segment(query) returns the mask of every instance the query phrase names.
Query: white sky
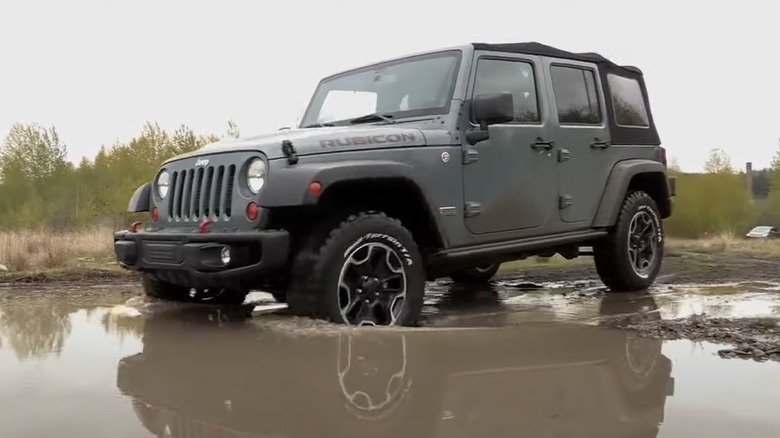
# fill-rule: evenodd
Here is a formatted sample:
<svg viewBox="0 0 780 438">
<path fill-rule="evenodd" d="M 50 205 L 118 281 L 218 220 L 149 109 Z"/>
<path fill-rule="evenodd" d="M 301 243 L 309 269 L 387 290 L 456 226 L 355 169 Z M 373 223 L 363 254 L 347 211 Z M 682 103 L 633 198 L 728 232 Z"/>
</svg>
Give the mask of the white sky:
<svg viewBox="0 0 780 438">
<path fill-rule="evenodd" d="M 722 147 L 739 167 L 752 160 L 755 168 L 768 166 L 780 139 L 780 84 L 777 74 L 780 27 L 776 26 L 779 8 L 764 0 L 732 2 L 615 0 L 510 2 L 483 0 L 468 3 L 451 0 L 336 1 L 184 0 L 0 0 L 0 135 L 4 136 L 13 122 L 35 122 L 56 126 L 72 160 L 93 156 L 99 147 L 134 137 L 148 119 L 172 129 L 183 123 L 200 132 L 224 133 L 229 118 L 238 122 L 242 135 L 256 134 L 293 124 L 301 114 L 319 78 L 338 71 L 406 53 L 471 42 L 536 41 L 574 51 L 597 51 L 619 63 L 638 65 L 645 72 L 653 110 L 663 143 L 684 170 L 700 170 L 710 148 Z"/>
</svg>

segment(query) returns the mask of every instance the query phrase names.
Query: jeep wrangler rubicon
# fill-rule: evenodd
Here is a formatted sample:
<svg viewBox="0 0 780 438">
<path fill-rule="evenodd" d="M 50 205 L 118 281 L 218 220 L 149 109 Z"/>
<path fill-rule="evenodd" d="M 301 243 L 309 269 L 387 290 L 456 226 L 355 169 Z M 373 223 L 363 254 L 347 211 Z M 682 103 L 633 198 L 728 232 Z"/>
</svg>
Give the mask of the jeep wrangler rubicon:
<svg viewBox="0 0 780 438">
<path fill-rule="evenodd" d="M 252 288 L 269 291 L 293 313 L 350 325 L 415 325 L 422 308 L 426 281 L 444 277 L 463 282 L 489 281 L 501 263 L 538 255 L 574 258 L 590 246 L 599 276 L 612 293 L 648 289 L 659 273 L 664 252 L 663 220 L 671 215 L 675 181 L 666 174 L 666 158 L 654 122 L 641 69 L 619 65 L 595 53 L 571 53 L 536 42 L 503 44 L 474 43 L 390 60 L 327 77 L 319 83 L 297 128 L 249 138 L 223 140 L 164 162 L 153 180 L 137 189 L 129 202 L 129 212 L 149 212 L 152 219 L 145 229 L 138 224 L 115 234 L 115 253 L 122 267 L 141 272 L 146 295 L 169 300 L 240 304 Z"/>
</svg>

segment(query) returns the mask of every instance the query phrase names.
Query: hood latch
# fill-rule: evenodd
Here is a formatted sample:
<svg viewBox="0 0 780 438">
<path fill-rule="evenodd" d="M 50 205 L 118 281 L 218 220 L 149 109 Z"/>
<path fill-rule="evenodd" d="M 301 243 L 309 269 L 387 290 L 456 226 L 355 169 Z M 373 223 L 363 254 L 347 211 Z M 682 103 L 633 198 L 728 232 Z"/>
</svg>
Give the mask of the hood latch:
<svg viewBox="0 0 780 438">
<path fill-rule="evenodd" d="M 299 159 L 292 143 L 290 140 L 282 140 L 282 151 L 286 158 L 288 163 L 292 165 L 296 164 Z"/>
</svg>

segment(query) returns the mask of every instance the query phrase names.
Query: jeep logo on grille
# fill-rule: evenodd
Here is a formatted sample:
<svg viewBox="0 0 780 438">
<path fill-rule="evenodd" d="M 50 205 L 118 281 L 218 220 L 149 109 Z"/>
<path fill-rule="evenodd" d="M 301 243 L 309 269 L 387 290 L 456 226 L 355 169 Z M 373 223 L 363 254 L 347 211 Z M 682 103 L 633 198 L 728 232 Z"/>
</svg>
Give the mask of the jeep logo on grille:
<svg viewBox="0 0 780 438">
<path fill-rule="evenodd" d="M 196 167 L 204 167 L 208 165 L 209 161 L 208 159 L 200 159 L 196 161 L 195 166 Z"/>
</svg>

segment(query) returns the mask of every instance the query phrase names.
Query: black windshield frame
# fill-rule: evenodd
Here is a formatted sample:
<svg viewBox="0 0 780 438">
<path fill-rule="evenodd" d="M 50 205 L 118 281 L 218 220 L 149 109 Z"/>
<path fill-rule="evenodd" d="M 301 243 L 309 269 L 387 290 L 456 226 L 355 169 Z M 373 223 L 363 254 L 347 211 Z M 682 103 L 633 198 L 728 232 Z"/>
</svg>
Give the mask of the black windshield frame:
<svg viewBox="0 0 780 438">
<path fill-rule="evenodd" d="M 315 125 L 319 123 L 317 118 L 328 92 L 328 85 L 334 81 L 347 77 L 412 62 L 433 59 L 450 57 L 455 59 L 450 77 L 442 79 L 449 82 L 443 101 L 443 106 L 385 112 L 381 113 L 391 117 L 395 120 L 402 118 L 441 115 L 449 113 L 458 78 L 460 72 L 463 54 L 460 49 L 440 51 L 406 57 L 358 68 L 327 77 L 320 81 L 301 119 L 300 126 Z M 348 125 L 353 117 L 340 120 L 328 121 L 327 125 Z"/>
</svg>

